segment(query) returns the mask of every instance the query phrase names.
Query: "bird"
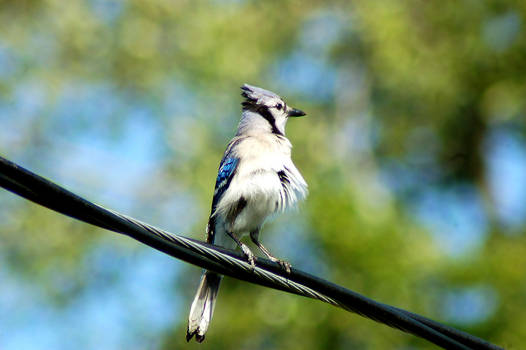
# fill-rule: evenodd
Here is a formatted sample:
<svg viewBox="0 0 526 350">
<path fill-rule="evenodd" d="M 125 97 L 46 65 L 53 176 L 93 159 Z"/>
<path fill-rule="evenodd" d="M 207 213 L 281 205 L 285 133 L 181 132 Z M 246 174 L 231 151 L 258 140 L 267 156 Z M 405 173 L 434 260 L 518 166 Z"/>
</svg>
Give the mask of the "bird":
<svg viewBox="0 0 526 350">
<path fill-rule="evenodd" d="M 211 212 L 206 229 L 206 238 L 208 243 L 231 249 L 239 247 L 246 257 L 251 267 L 255 269 L 255 256 L 247 245 L 239 240 L 248 233 L 251 240 L 268 259 L 279 264 L 290 274 L 290 264 L 273 256 L 267 248 L 262 245 L 259 239 L 260 231 L 266 219 L 295 206 L 297 202 L 305 198 L 308 192 L 308 185 L 291 159 L 292 144 L 285 135 L 285 127 L 289 118 L 306 116 L 303 111 L 291 107 L 277 94 L 259 87 L 244 84 L 241 88 L 244 99 L 242 103 L 242 115 L 235 135 L 227 146 L 219 166 L 212 203 Z M 194 336 L 197 342 L 203 341 L 212 318 L 222 275 L 205 270 L 202 275 L 199 285 L 190 309 L 186 338 L 189 342 Z"/>
</svg>

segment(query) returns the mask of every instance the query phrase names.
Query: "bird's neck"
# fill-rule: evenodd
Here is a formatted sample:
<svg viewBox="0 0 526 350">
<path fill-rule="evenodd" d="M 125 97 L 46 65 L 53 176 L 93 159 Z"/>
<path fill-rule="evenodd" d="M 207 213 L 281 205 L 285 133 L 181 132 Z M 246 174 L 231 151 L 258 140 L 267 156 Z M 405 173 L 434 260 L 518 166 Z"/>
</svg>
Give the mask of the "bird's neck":
<svg viewBox="0 0 526 350">
<path fill-rule="evenodd" d="M 241 119 L 239 123 L 237 132 L 236 136 L 241 136 L 245 135 L 248 136 L 252 135 L 271 134 L 276 134 L 276 136 L 284 136 L 284 131 L 276 133 L 272 126 L 267 119 L 257 112 L 252 110 L 244 110 Z"/>
</svg>

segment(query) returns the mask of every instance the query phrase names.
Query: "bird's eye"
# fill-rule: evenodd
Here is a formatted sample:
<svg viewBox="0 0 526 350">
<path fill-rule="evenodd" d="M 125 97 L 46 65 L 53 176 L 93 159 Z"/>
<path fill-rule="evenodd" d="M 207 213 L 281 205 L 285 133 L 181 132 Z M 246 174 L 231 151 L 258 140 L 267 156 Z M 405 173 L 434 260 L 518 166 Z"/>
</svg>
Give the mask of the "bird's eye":
<svg viewBox="0 0 526 350">
<path fill-rule="evenodd" d="M 275 107 L 279 110 L 281 110 L 283 107 L 284 106 L 280 103 L 278 103 Z"/>
</svg>

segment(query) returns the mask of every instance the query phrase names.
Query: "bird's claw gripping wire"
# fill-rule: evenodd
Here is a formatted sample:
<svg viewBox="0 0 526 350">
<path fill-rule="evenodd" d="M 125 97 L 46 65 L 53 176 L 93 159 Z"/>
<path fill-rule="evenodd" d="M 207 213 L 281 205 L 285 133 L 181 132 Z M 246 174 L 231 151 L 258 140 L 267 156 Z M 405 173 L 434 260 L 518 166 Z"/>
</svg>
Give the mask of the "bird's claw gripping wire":
<svg viewBox="0 0 526 350">
<path fill-rule="evenodd" d="M 227 231 L 227 233 L 236 243 L 242 250 L 245 255 L 246 256 L 248 261 L 251 266 L 251 269 L 254 270 L 255 268 L 255 257 L 251 250 L 248 247 L 248 246 L 241 242 L 237 236 L 231 232 Z"/>
<path fill-rule="evenodd" d="M 255 262 L 256 258 L 250 249 L 245 244 L 241 243 L 240 246 L 248 261 L 251 266 L 251 269 L 254 270 L 255 268 Z"/>
<path fill-rule="evenodd" d="M 274 262 L 277 262 L 289 275 L 291 272 L 291 264 L 289 262 L 282 260 L 278 259 L 278 260 Z"/>
</svg>

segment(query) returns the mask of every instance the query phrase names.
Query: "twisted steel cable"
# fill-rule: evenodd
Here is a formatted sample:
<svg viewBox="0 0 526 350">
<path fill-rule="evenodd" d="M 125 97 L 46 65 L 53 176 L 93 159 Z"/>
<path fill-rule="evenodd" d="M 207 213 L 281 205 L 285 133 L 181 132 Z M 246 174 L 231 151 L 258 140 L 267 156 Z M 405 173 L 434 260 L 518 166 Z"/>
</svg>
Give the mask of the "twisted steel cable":
<svg viewBox="0 0 526 350">
<path fill-rule="evenodd" d="M 255 269 L 239 253 L 196 240 L 162 230 L 148 224 L 93 203 L 27 170 L 0 156 L 0 186 L 24 198 L 63 214 L 108 230 L 123 234 L 174 257 L 209 270 L 245 281 L 322 301 L 425 339 L 445 349 L 489 349 L 494 350 L 502 348 L 472 335 L 411 312 L 378 302 L 333 283 L 293 268 L 289 274 L 277 264 L 265 259 L 257 258 Z"/>
</svg>

